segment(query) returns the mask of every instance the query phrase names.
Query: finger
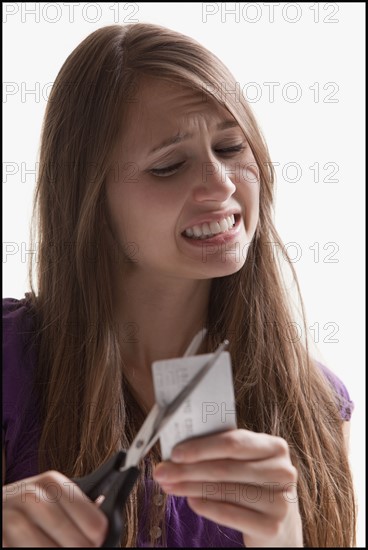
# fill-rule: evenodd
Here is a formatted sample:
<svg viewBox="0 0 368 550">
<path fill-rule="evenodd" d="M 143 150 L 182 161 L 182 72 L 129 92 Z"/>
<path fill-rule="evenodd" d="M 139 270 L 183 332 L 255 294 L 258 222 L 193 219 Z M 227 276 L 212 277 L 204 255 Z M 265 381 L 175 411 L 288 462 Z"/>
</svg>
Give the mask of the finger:
<svg viewBox="0 0 368 550">
<path fill-rule="evenodd" d="M 261 513 L 226 503 L 219 503 L 215 501 L 207 501 L 203 502 L 200 498 L 194 498 L 190 497 L 187 500 L 189 506 L 194 512 L 214 522 L 252 536 L 259 537 L 260 531 L 265 538 L 272 538 L 276 533 L 275 529 L 279 522 L 273 518 Z"/>
<path fill-rule="evenodd" d="M 68 491 L 63 491 L 61 496 L 60 503 L 64 510 L 75 523 L 77 523 L 78 527 L 88 539 L 98 546 L 102 544 L 107 533 L 108 525 L 108 520 L 104 513 L 99 509 L 99 505 L 104 501 L 99 498 L 97 505 L 88 498 L 74 482 L 65 477 Z"/>
<path fill-rule="evenodd" d="M 27 501 L 27 509 L 25 513 L 29 523 L 33 523 L 49 537 L 54 539 L 58 546 L 65 547 L 90 547 L 97 546 L 97 543 L 89 537 L 81 530 L 79 525 L 72 520 L 70 516 L 60 504 L 58 500 L 51 501 L 50 498 L 46 499 L 44 495 L 39 501 L 33 500 Z"/>
<path fill-rule="evenodd" d="M 50 548 L 55 547 L 59 547 L 59 545 L 41 529 L 36 525 L 28 520 L 24 515 L 17 510 L 11 509 L 13 510 L 4 510 L 3 515 L 3 525 L 5 526 L 3 530 L 3 547 L 46 547 Z"/>
<path fill-rule="evenodd" d="M 286 514 L 287 508 L 293 501 L 288 494 L 276 489 L 272 487 L 234 483 L 210 483 L 185 482 L 169 485 L 161 485 L 163 490 L 167 493 L 177 496 L 199 498 L 202 502 L 213 501 L 220 503 L 228 503 L 272 516 L 282 518 Z"/>
<path fill-rule="evenodd" d="M 224 459 L 198 462 L 194 464 L 180 464 L 169 461 L 160 463 L 156 468 L 153 475 L 158 482 L 175 483 L 186 481 L 227 482 L 262 484 L 266 479 L 270 483 L 276 483 L 279 487 L 297 481 L 297 470 L 292 464 L 290 460 L 285 457 L 273 457 L 269 459 L 255 461 Z"/>
<path fill-rule="evenodd" d="M 45 529 L 49 535 L 62 537 L 62 543 L 70 543 L 70 537 L 76 537 L 76 541 L 84 545 L 94 546 L 102 544 L 107 528 L 107 518 L 89 498 L 68 478 L 58 472 L 52 471 L 43 473 L 41 481 L 38 476 L 29 479 L 22 484 L 23 497 L 22 502 L 27 501 L 27 513 L 33 522 Z M 64 529 L 58 530 L 52 517 L 57 518 L 64 525 Z"/>
<path fill-rule="evenodd" d="M 174 449 L 171 456 L 171 461 L 178 462 L 189 463 L 208 460 L 227 458 L 249 460 L 257 460 L 269 458 L 273 456 L 289 456 L 289 449 L 286 441 L 282 438 L 277 436 L 240 429 L 235 429 L 211 435 L 191 439 L 177 445 Z"/>
</svg>

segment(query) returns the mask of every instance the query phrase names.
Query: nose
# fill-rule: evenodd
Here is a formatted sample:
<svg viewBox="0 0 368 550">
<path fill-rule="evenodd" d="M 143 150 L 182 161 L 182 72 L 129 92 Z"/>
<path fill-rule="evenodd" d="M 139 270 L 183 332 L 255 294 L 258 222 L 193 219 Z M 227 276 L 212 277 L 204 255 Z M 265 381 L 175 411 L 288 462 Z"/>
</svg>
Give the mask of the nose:
<svg viewBox="0 0 368 550">
<path fill-rule="evenodd" d="M 198 175 L 199 180 L 193 190 L 193 196 L 195 201 L 200 202 L 211 201 L 224 202 L 235 193 L 236 189 L 231 176 L 235 179 L 234 170 L 215 159 L 202 162 Z"/>
</svg>

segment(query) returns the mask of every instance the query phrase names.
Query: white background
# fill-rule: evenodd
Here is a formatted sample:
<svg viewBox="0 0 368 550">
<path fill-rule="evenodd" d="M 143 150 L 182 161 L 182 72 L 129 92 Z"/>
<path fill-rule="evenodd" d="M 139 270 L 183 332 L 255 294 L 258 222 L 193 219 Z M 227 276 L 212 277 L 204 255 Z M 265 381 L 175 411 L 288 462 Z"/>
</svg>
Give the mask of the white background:
<svg viewBox="0 0 368 550">
<path fill-rule="evenodd" d="M 269 147 L 273 163 L 277 163 L 276 224 L 284 243 L 297 243 L 289 248 L 300 283 L 311 333 L 316 345 L 315 354 L 344 381 L 355 404 L 351 425 L 351 462 L 359 505 L 358 546 L 364 546 L 365 460 L 364 327 L 364 156 L 364 37 L 365 3 L 274 3 L 273 8 L 267 3 L 174 3 L 100 4 L 74 3 L 73 8 L 64 3 L 3 3 L 4 57 L 4 149 L 3 192 L 4 203 L 3 246 L 3 296 L 22 297 L 27 289 L 27 258 L 31 204 L 35 181 L 34 171 L 38 151 L 42 120 L 50 87 L 67 56 L 89 33 L 102 26 L 133 21 L 157 23 L 191 36 L 215 53 L 231 70 L 250 101 Z M 310 166 L 319 167 L 319 175 Z"/>
</svg>

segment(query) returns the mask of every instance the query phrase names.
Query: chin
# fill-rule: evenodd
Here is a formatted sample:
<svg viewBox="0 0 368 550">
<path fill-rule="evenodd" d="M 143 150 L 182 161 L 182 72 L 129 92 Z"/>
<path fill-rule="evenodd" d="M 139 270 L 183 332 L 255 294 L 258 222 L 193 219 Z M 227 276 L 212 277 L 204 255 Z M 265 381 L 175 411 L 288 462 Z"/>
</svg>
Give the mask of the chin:
<svg viewBox="0 0 368 550">
<path fill-rule="evenodd" d="M 241 270 L 245 263 L 245 259 L 242 259 L 236 262 L 234 261 L 220 262 L 208 262 L 204 269 L 202 268 L 198 278 L 205 279 L 211 279 L 224 277 L 229 276 L 236 273 Z"/>
<path fill-rule="evenodd" d="M 241 270 L 245 263 L 245 259 L 241 261 L 237 262 L 229 262 L 227 263 L 223 266 L 219 266 L 216 268 L 212 270 L 218 273 L 217 274 L 213 276 L 218 277 L 222 277 L 234 274 Z"/>
</svg>

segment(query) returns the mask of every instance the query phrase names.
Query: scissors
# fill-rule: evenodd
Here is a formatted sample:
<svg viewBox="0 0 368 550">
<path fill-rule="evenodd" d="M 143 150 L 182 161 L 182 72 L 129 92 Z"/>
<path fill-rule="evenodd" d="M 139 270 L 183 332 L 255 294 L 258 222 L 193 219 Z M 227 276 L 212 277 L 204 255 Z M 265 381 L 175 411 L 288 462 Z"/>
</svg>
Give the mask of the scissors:
<svg viewBox="0 0 368 550">
<path fill-rule="evenodd" d="M 100 495 L 105 497 L 99 509 L 108 517 L 108 532 L 102 547 L 117 547 L 123 528 L 122 511 L 140 473 L 139 466 L 140 461 L 148 452 L 156 442 L 165 426 L 215 363 L 222 352 L 229 344 L 228 340 L 224 340 L 219 346 L 212 356 L 171 402 L 163 406 L 154 405 L 130 447 L 127 451 L 120 451 L 92 473 L 82 478 L 75 478 L 71 480 L 94 502 Z M 191 345 L 183 356 L 188 355 L 189 348 L 192 352 L 195 346 Z"/>
</svg>

